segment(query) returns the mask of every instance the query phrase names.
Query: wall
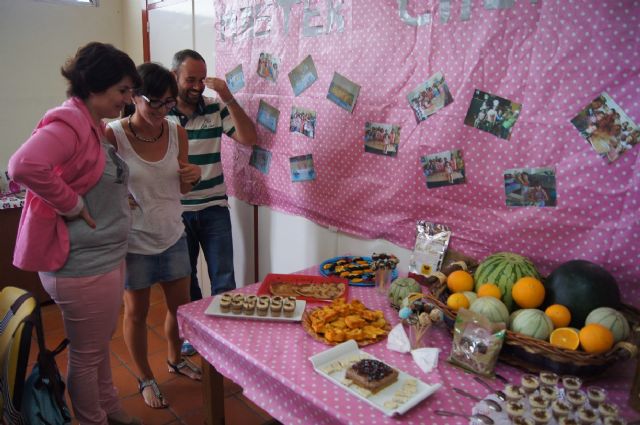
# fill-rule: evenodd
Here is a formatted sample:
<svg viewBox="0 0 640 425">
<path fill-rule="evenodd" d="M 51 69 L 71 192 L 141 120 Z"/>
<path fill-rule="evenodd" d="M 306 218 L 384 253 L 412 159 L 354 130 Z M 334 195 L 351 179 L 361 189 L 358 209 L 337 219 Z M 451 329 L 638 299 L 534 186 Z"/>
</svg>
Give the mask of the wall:
<svg viewBox="0 0 640 425">
<path fill-rule="evenodd" d="M 122 0 L 102 1 L 99 8 L 25 0 L 1 0 L 0 6 L 0 68 L 0 127 L 2 138 L 0 145 L 0 170 L 5 170 L 10 156 L 31 133 L 33 129 L 46 110 L 59 104 L 65 100 L 66 83 L 59 71 L 67 57 L 73 56 L 78 48 L 90 41 L 99 41 L 109 43 L 124 49 Z"/>
</svg>

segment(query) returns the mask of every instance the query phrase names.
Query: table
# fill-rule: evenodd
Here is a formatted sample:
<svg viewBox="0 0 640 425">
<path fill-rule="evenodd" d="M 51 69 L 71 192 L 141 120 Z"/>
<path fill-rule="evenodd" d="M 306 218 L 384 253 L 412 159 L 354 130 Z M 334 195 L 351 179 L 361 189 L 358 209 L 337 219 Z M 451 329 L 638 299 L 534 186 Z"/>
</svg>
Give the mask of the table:
<svg viewBox="0 0 640 425">
<path fill-rule="evenodd" d="M 203 381 L 206 415 L 209 425 L 224 424 L 224 402 L 222 374 L 243 387 L 245 396 L 285 424 L 334 424 L 343 423 L 367 425 L 382 424 L 467 424 L 467 419 L 435 416 L 434 411 L 440 409 L 457 412 L 470 413 L 475 402 L 455 393 L 452 388 L 459 387 L 481 398 L 487 396 L 488 390 L 473 380 L 471 375 L 446 363 L 452 341 L 449 332 L 445 327 L 433 327 L 427 335 L 428 345 L 441 348 L 438 368 L 427 374 L 421 371 L 409 355 L 387 350 L 386 340 L 363 348 L 368 353 L 429 384 L 442 383 L 441 389 L 401 417 L 391 418 L 316 373 L 308 358 L 331 347 L 313 339 L 298 323 L 289 323 L 214 317 L 203 314 L 213 299 L 207 298 L 181 306 L 177 312 L 181 335 L 189 340 L 205 361 Z M 630 421 L 640 420 L 640 414 L 628 407 L 628 396 L 631 385 L 632 360 L 609 369 L 606 377 L 597 383 L 607 389 L 610 400 L 619 405 L 625 418 Z M 374 288 L 362 287 L 350 287 L 350 299 L 359 298 L 369 308 L 383 310 L 387 319 L 393 326 L 399 323 L 397 312 L 390 307 L 387 300 L 376 292 Z M 519 382 L 522 372 L 499 362 L 497 372 L 512 382 Z M 237 290 L 243 293 L 255 293 L 259 287 L 258 283 Z M 316 266 L 295 274 L 319 275 Z M 492 385 L 498 389 L 504 385 L 496 380 Z"/>
</svg>

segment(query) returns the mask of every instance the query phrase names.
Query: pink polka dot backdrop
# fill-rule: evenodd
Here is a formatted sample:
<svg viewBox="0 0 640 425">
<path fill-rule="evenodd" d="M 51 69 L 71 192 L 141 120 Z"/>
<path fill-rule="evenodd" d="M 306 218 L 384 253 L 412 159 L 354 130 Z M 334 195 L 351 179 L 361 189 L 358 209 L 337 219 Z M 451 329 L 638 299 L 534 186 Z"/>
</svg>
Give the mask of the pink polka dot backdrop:
<svg viewBox="0 0 640 425">
<path fill-rule="evenodd" d="M 480 259 L 496 251 L 513 251 L 530 257 L 545 275 L 563 261 L 580 258 L 599 263 L 615 275 L 627 300 L 638 305 L 640 272 L 640 176 L 639 147 L 632 148 L 612 164 L 601 158 L 570 122 L 591 100 L 606 91 L 636 124 L 640 123 L 640 1 L 518 1 L 506 9 L 486 9 L 483 1 L 472 0 L 470 20 L 461 20 L 461 1 L 452 1 L 450 20 L 441 22 L 440 1 L 408 1 L 407 11 L 412 17 L 431 12 L 431 23 L 415 27 L 402 22 L 398 1 L 353 1 L 333 2 L 344 22 L 343 32 L 330 25 L 325 2 L 275 2 L 256 13 L 253 21 L 246 16 L 247 2 L 217 0 L 217 16 L 235 16 L 237 37 L 231 37 L 228 25 L 222 38 L 218 21 L 216 74 L 221 76 L 242 64 L 246 85 L 236 95 L 251 117 L 256 117 L 260 99 L 281 110 L 276 134 L 258 124 L 259 146 L 273 153 L 268 175 L 248 165 L 251 150 L 227 142 L 223 148 L 224 170 L 230 194 L 248 202 L 305 217 L 317 223 L 366 238 L 382 238 L 407 248 L 413 248 L 416 219 L 448 224 L 454 230 L 450 247 Z M 557 207 L 506 207 L 503 172 L 507 169 L 553 167 L 556 173 Z M 523 104 L 521 114 L 508 141 L 463 124 L 475 89 Z M 427 189 L 419 157 L 455 149 L 462 149 L 467 177 L 464 184 Z M 417 125 L 406 95 L 440 70 L 453 96 L 454 102 Z M 364 153 L 364 122 L 390 123 L 401 127 L 397 157 Z M 335 71 L 362 87 L 352 114 L 325 98 Z M 296 98 L 287 74 L 308 55 L 312 55 L 319 79 Z M 316 135 L 313 139 L 288 131 L 292 105 L 317 111 Z M 312 154 L 317 178 L 313 181 L 292 183 L 289 157 Z M 280 59 L 280 71 L 275 83 L 257 76 L 258 58 L 263 51 Z M 309 23 L 324 26 L 325 33 L 312 37 L 303 36 L 305 3 L 318 13 Z M 284 3 L 293 3 L 285 32 Z M 258 37 L 258 29 L 271 31 Z"/>
</svg>

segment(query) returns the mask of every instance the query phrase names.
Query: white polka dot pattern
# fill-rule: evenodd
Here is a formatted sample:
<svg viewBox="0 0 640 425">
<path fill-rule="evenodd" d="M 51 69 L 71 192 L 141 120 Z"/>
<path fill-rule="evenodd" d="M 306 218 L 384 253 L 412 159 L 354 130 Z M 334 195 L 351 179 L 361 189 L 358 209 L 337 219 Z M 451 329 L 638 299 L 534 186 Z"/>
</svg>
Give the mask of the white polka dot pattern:
<svg viewBox="0 0 640 425">
<path fill-rule="evenodd" d="M 386 416 L 378 410 L 348 393 L 313 370 L 309 357 L 330 348 L 309 336 L 299 323 L 274 322 L 215 317 L 203 314 L 213 299 L 209 298 L 179 307 L 178 316 L 181 335 L 189 339 L 200 354 L 221 373 L 244 388 L 244 395 L 285 424 L 327 424 L 346 423 L 362 425 L 396 424 L 397 420 Z M 421 371 L 409 354 L 403 354 L 386 349 L 386 340 L 366 347 L 362 350 L 429 384 L 441 383 L 444 387 L 401 417 L 403 423 L 416 425 L 466 423 L 464 419 L 453 422 L 454 418 L 435 416 L 434 411 L 438 409 L 470 413 L 474 402 L 453 392 L 452 387 L 462 388 L 479 397 L 488 396 L 487 390 L 471 379 L 471 375 L 447 363 L 451 345 L 451 333 L 443 326 L 432 328 L 427 335 L 428 345 L 441 348 L 438 368 L 427 374 Z M 628 372 L 634 363 L 629 360 L 609 369 L 606 376 L 598 380 L 598 385 L 607 389 L 608 399 L 619 405 L 626 419 L 640 419 L 640 415 L 626 404 L 632 377 Z M 389 306 L 388 301 L 372 288 L 350 287 L 350 299 L 359 298 L 369 308 L 383 310 L 386 318 L 393 326 L 399 322 L 398 313 Z M 513 382 L 519 382 L 522 372 L 498 362 L 497 372 Z M 244 293 L 256 293 L 259 283 L 238 290 Z M 300 274 L 319 275 L 317 266 L 299 272 Z M 502 385 L 497 381 L 491 384 L 497 387 Z"/>
<path fill-rule="evenodd" d="M 606 90 L 636 123 L 640 123 L 640 2 L 636 0 L 590 1 L 519 1 L 509 10 L 485 10 L 480 1 L 473 1 L 470 21 L 460 21 L 459 2 L 454 2 L 448 24 L 440 23 L 436 2 L 409 2 L 409 13 L 424 13 L 423 7 L 435 13 L 432 25 L 409 27 L 400 20 L 396 2 L 357 2 L 344 0 L 340 13 L 345 19 L 344 31 L 313 37 L 302 37 L 303 3 L 292 5 L 288 36 L 283 36 L 281 8 L 273 6 L 272 35 L 217 43 L 217 75 L 222 75 L 242 63 L 247 86 L 236 94 L 250 115 L 255 118 L 260 98 L 282 111 L 276 135 L 258 126 L 259 145 L 273 152 L 271 171 L 267 176 L 247 165 L 251 151 L 236 144 L 224 144 L 223 163 L 230 194 L 246 201 L 306 217 L 312 221 L 368 238 L 382 238 L 408 248 L 413 247 L 416 219 L 445 223 L 453 229 L 451 247 L 479 259 L 497 251 L 513 251 L 530 257 L 545 275 L 564 261 L 580 258 L 598 263 L 616 275 L 626 299 L 638 304 L 640 272 L 640 148 L 633 148 L 611 165 L 599 157 L 569 121 L 598 94 Z M 558 201 L 556 208 L 506 207 L 503 174 L 509 168 L 552 167 L 556 170 Z M 475 88 L 521 103 L 522 112 L 508 141 L 462 124 Z M 427 190 L 418 157 L 453 149 L 462 149 L 466 161 L 466 184 Z M 406 100 L 407 93 L 438 71 L 442 71 L 455 101 L 418 125 Z M 397 158 L 364 153 L 364 123 L 369 121 L 401 125 L 401 139 Z M 362 86 L 353 114 L 348 113 L 325 98 L 334 71 Z M 296 98 L 286 75 L 310 53 L 318 72 L 318 81 Z M 316 139 L 289 132 L 289 116 L 292 105 L 317 110 Z M 291 183 L 288 157 L 312 153 L 318 178 L 313 182 Z M 270 52 L 281 59 L 281 72 L 275 84 L 256 76 L 259 53 Z M 217 1 L 218 11 L 240 9 L 240 1 Z M 324 2 L 311 2 L 321 13 L 312 23 L 323 24 Z"/>
</svg>

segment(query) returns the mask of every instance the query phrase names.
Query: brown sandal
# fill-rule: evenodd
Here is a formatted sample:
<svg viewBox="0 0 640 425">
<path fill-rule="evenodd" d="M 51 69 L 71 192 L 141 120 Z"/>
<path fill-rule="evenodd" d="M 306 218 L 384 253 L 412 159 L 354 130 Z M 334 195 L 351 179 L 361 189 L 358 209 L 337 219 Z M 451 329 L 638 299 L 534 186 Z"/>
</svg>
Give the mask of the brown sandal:
<svg viewBox="0 0 640 425">
<path fill-rule="evenodd" d="M 143 398 L 143 400 L 148 407 L 160 409 L 167 408 L 169 405 L 164 398 L 161 392 L 155 379 L 143 380 L 139 380 L 139 391 Z M 161 403 L 161 405 L 156 407 L 148 403 L 143 394 L 144 388 L 151 387 L 155 396 Z"/>
</svg>

